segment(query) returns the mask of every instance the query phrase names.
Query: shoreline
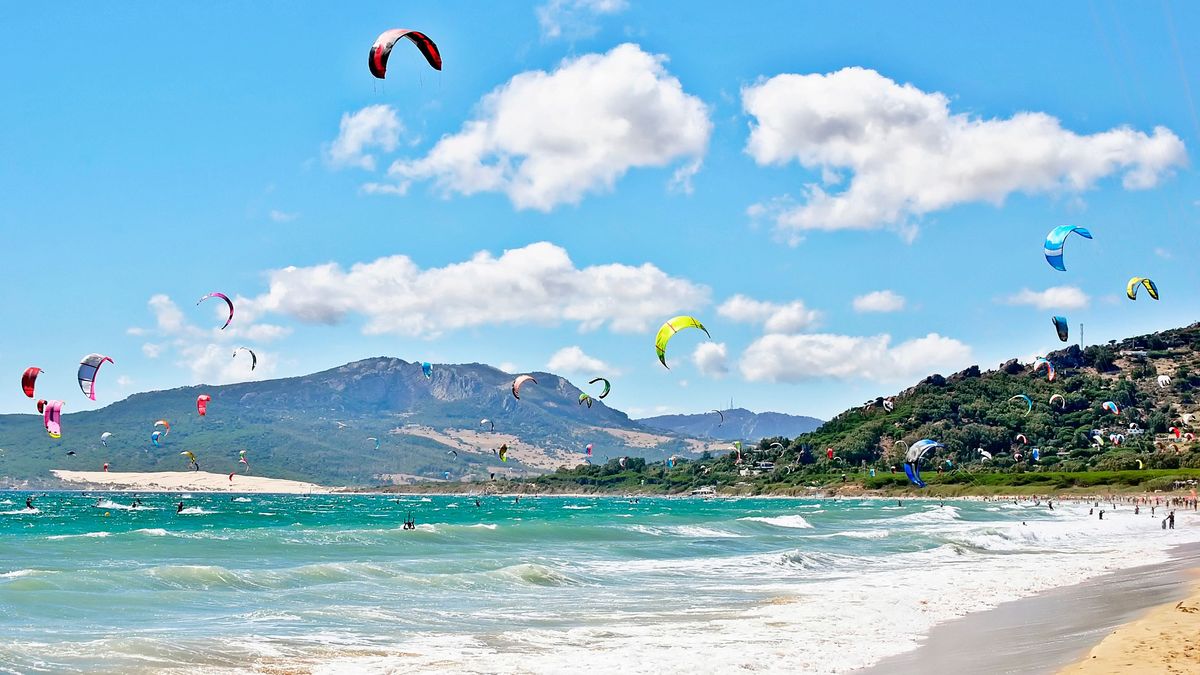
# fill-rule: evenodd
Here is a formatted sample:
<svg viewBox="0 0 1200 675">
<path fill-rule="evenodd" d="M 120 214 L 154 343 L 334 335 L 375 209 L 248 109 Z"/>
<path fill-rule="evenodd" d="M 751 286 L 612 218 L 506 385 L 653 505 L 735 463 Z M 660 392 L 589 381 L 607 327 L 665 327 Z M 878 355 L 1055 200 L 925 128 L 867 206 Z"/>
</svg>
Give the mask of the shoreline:
<svg viewBox="0 0 1200 675">
<path fill-rule="evenodd" d="M 1079 661 L 1058 671 L 1058 675 L 1106 675 L 1112 673 L 1130 673 L 1135 674 L 1200 672 L 1200 569 L 1193 569 L 1192 573 L 1193 581 L 1190 594 L 1182 600 L 1159 605 L 1134 620 L 1122 625 L 1108 634 Z"/>
<path fill-rule="evenodd" d="M 1073 585 L 1054 588 L 1038 594 L 1003 603 L 992 609 L 968 615 L 935 626 L 916 649 L 887 658 L 857 673 L 864 675 L 955 675 L 966 672 L 1021 673 L 1061 673 L 1065 675 L 1128 672 L 1142 673 L 1175 672 L 1163 669 L 1141 670 L 1090 668 L 1076 669 L 1114 635 L 1122 635 L 1104 649 L 1119 656 L 1128 642 L 1122 631 L 1138 624 L 1145 616 L 1168 609 L 1189 596 L 1200 603 L 1200 543 L 1175 546 L 1166 562 L 1121 569 Z"/>
<path fill-rule="evenodd" d="M 155 472 L 108 472 L 53 470 L 55 477 L 67 484 L 77 483 L 84 485 L 81 489 L 93 491 L 168 492 L 203 492 L 301 494 L 332 492 L 330 488 L 306 482 L 242 474 L 227 475 L 201 471 Z"/>
</svg>

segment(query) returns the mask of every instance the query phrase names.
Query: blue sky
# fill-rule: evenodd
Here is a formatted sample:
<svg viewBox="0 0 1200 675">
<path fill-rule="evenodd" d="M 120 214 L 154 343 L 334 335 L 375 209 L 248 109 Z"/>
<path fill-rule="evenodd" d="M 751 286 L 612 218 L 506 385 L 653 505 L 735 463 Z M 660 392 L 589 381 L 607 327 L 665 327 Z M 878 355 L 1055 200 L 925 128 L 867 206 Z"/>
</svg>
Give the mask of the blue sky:
<svg viewBox="0 0 1200 675">
<path fill-rule="evenodd" d="M 0 397 L 5 413 L 32 410 L 15 383 L 25 366 L 40 365 L 39 397 L 66 399 L 68 412 L 107 404 L 137 391 L 308 373 L 377 354 L 438 362 L 484 362 L 520 371 L 554 369 L 582 385 L 595 374 L 613 375 L 612 405 L 636 415 L 738 406 L 827 417 L 871 397 L 897 391 L 925 375 L 1034 355 L 1058 347 L 1049 316 L 1064 313 L 1090 343 L 1187 324 L 1196 316 L 1197 135 L 1200 5 L 1176 2 L 1137 6 L 1107 1 L 994 5 L 765 2 L 731 13 L 728 4 L 595 0 L 532 2 L 359 3 L 351 10 L 332 3 L 14 4 L 0 6 L 0 232 L 8 325 L 0 344 L 0 370 L 13 378 Z M 371 78 L 364 61 L 374 37 L 391 26 L 420 29 L 439 43 L 446 68 L 434 73 L 410 44 L 397 44 L 385 82 Z M 698 316 L 713 335 L 683 334 L 671 345 L 669 372 L 656 363 L 651 338 L 659 323 L 678 313 Z M 1066 222 L 1090 228 L 1096 239 L 1069 241 L 1066 274 L 1049 268 L 1040 251 L 1047 230 Z M 77 362 L 90 351 L 109 354 L 93 405 L 73 383 Z M 238 317 L 224 334 L 214 307 L 193 305 L 205 293 L 219 290 L 238 298 Z M 1153 277 L 1163 294 L 1160 302 L 1124 299 L 1124 283 L 1133 275 Z M 253 374 L 228 354 L 241 343 L 257 350 L 262 364 Z"/>
</svg>

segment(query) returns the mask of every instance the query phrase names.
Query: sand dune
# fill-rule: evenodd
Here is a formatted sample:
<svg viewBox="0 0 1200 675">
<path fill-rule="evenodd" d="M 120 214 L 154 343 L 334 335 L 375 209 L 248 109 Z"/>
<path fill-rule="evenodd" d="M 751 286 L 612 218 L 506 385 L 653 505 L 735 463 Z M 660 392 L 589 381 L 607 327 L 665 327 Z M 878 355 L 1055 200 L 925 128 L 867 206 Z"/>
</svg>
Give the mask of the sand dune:
<svg viewBox="0 0 1200 675">
<path fill-rule="evenodd" d="M 263 493 L 295 493 L 330 492 L 329 488 L 311 483 L 235 473 L 231 481 L 229 475 L 198 471 L 160 472 L 109 472 L 53 470 L 53 474 L 58 478 L 69 483 L 81 483 L 90 488 L 101 489 L 150 491 L 205 491 Z"/>
</svg>

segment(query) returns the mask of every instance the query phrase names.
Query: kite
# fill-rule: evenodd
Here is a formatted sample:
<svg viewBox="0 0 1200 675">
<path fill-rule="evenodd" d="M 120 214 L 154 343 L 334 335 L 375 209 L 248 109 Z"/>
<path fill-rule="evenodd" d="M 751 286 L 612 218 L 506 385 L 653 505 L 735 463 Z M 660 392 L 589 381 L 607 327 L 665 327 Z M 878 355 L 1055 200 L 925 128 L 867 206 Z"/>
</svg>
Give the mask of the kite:
<svg viewBox="0 0 1200 675">
<path fill-rule="evenodd" d="M 164 436 L 169 435 L 171 427 L 170 423 L 164 419 L 160 419 L 154 423 L 154 427 L 162 426 L 165 427 Z"/>
<path fill-rule="evenodd" d="M 113 363 L 113 361 L 110 357 L 94 353 L 86 356 L 81 360 L 78 372 L 78 382 L 82 392 L 92 400 L 96 400 L 95 393 L 95 379 L 102 364 L 106 362 Z"/>
<path fill-rule="evenodd" d="M 1102 409 L 1107 410 L 1111 412 L 1115 415 L 1119 415 L 1120 411 L 1119 407 L 1115 402 L 1111 401 L 1106 401 L 1101 405 Z"/>
<path fill-rule="evenodd" d="M 1023 434 L 1019 434 L 1015 437 L 1015 441 L 1017 441 L 1024 445 L 1028 445 L 1028 438 Z"/>
<path fill-rule="evenodd" d="M 160 440 L 163 436 L 163 432 L 157 431 L 152 432 L 151 437 L 152 444 L 157 448 L 161 448 Z"/>
<path fill-rule="evenodd" d="M 584 393 L 580 393 L 578 400 L 578 404 L 581 405 L 586 404 L 589 409 L 593 406 L 593 400 L 590 395 Z"/>
<path fill-rule="evenodd" d="M 433 374 L 433 365 L 429 362 L 423 362 L 421 365 L 422 372 L 427 380 L 432 380 Z"/>
<path fill-rule="evenodd" d="M 710 335 L 705 327 L 696 319 L 690 316 L 677 316 L 665 322 L 658 331 L 655 339 L 656 353 L 663 366 L 668 368 L 666 361 L 666 350 L 669 340 L 679 331 L 689 328 L 696 328 L 701 330 L 711 339 Z"/>
<path fill-rule="evenodd" d="M 107 447 L 107 439 L 112 436 L 112 432 L 103 432 L 100 437 L 101 444 L 105 447 Z"/>
<path fill-rule="evenodd" d="M 589 384 L 594 384 L 598 382 L 603 382 L 603 388 L 602 392 L 598 396 L 598 398 L 602 399 L 606 397 L 609 393 L 611 388 L 611 383 L 605 378 L 601 377 L 597 377 L 589 381 Z"/>
<path fill-rule="evenodd" d="M 44 426 L 50 437 L 56 439 L 61 438 L 62 434 L 61 421 L 61 412 L 64 402 L 57 400 L 49 400 L 44 407 Z"/>
<path fill-rule="evenodd" d="M 919 467 L 919 463 L 923 456 L 935 448 L 944 448 L 944 445 L 929 439 L 922 439 L 913 444 L 908 450 L 905 456 L 905 472 L 911 483 L 920 488 L 924 488 L 927 484 L 920 478 Z"/>
<path fill-rule="evenodd" d="M 1055 368 L 1052 363 L 1043 357 L 1039 357 L 1035 362 L 1033 369 L 1033 371 L 1036 375 L 1044 366 L 1047 372 L 1047 381 L 1054 381 L 1056 374 Z"/>
<path fill-rule="evenodd" d="M 234 349 L 233 356 L 235 359 L 239 350 L 245 350 L 250 355 L 251 359 L 251 371 L 255 370 L 257 362 L 257 357 L 254 351 L 248 348 L 249 347 L 240 346 Z"/>
<path fill-rule="evenodd" d="M 206 295 L 199 299 L 196 304 L 199 305 L 206 300 L 214 297 L 224 300 L 228 308 L 228 316 L 224 324 L 221 328 L 222 331 L 229 326 L 234 315 L 234 305 L 231 299 L 223 293 L 214 292 Z"/>
<path fill-rule="evenodd" d="M 489 419 L 483 419 L 479 422 L 481 426 L 486 424 L 490 426 L 490 430 L 494 432 L 495 427 L 494 423 Z"/>
<path fill-rule="evenodd" d="M 43 372 L 40 368 L 34 367 L 29 367 L 24 371 L 21 382 L 24 393 L 28 398 L 34 398 L 35 382 L 39 374 Z"/>
<path fill-rule="evenodd" d="M 1058 271 L 1066 271 L 1063 261 L 1063 256 L 1065 240 L 1072 232 L 1088 239 L 1093 239 L 1092 235 L 1087 229 L 1076 226 L 1063 225 L 1055 228 L 1049 232 L 1045 240 L 1044 251 L 1047 262 Z"/>
<path fill-rule="evenodd" d="M 1152 299 L 1158 300 L 1159 296 L 1156 284 L 1151 280 L 1147 278 L 1137 277 L 1132 277 L 1127 284 L 1126 290 L 1127 296 L 1130 300 L 1136 300 L 1137 293 L 1139 286 L 1144 287 Z"/>
<path fill-rule="evenodd" d="M 720 422 L 718 423 L 718 427 L 722 426 L 724 421 L 724 417 L 723 413 L 719 410 L 714 409 L 710 412 L 714 412 L 720 416 Z"/>
<path fill-rule="evenodd" d="M 585 448 L 585 452 L 587 457 L 592 457 L 593 445 L 594 444 L 588 443 Z"/>
<path fill-rule="evenodd" d="M 373 437 L 369 437 L 365 440 L 372 441 L 374 441 L 374 450 L 378 451 L 380 448 L 380 443 L 378 438 Z"/>
<path fill-rule="evenodd" d="M 502 444 L 498 451 L 498 456 L 502 462 L 507 462 L 507 455 L 508 449 L 506 444 Z"/>
<path fill-rule="evenodd" d="M 412 42 L 419 50 L 433 69 L 440 71 L 442 67 L 442 59 L 439 51 L 435 43 L 423 33 L 414 30 L 398 29 L 389 29 L 381 34 L 375 41 L 370 50 L 368 63 L 371 74 L 379 79 L 385 79 L 387 63 L 394 46 L 400 39 L 405 38 Z"/>
<path fill-rule="evenodd" d="M 1064 410 L 1066 406 L 1065 399 L 1061 394 L 1055 394 L 1050 397 L 1049 402 L 1052 407 L 1056 398 L 1060 403 L 1060 408 Z"/>
<path fill-rule="evenodd" d="M 1069 329 L 1067 319 L 1061 316 L 1053 316 L 1052 321 L 1058 337 L 1063 343 L 1069 340 Z"/>
<path fill-rule="evenodd" d="M 212 397 L 206 394 L 202 394 L 197 397 L 197 402 L 196 402 L 198 414 L 201 416 L 206 416 L 207 406 Z"/>
<path fill-rule="evenodd" d="M 514 397 L 519 400 L 520 398 L 519 393 L 521 388 L 525 382 L 531 381 L 535 384 L 537 384 L 537 380 L 530 375 L 519 375 L 513 382 L 511 386 L 511 390 Z"/>
<path fill-rule="evenodd" d="M 1027 410 L 1025 414 L 1028 415 L 1032 410 L 1033 405 L 1032 401 L 1030 397 L 1024 394 L 1018 394 L 1010 397 L 1009 401 L 1020 400 L 1025 402 L 1027 406 Z"/>
<path fill-rule="evenodd" d="M 199 471 L 199 466 L 197 460 L 194 454 L 190 451 L 183 451 L 178 454 L 187 457 L 194 470 Z"/>
<path fill-rule="evenodd" d="M 1165 388 L 1170 385 L 1171 381 L 1170 377 L 1166 375 L 1159 375 L 1157 378 L 1157 382 L 1160 388 Z"/>
</svg>

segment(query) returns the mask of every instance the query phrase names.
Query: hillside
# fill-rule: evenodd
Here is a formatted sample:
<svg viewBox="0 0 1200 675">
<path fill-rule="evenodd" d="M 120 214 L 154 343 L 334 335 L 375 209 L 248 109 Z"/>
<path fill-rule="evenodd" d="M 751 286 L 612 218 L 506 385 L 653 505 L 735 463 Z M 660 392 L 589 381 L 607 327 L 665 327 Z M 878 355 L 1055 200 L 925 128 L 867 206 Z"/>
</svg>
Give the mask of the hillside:
<svg viewBox="0 0 1200 675">
<path fill-rule="evenodd" d="M 204 385 L 137 394 L 98 410 L 63 415 L 64 438 L 54 441 L 43 430 L 40 415 L 0 415 L 0 476 L 9 483 L 48 479 L 51 469 L 97 470 L 107 461 L 114 471 L 187 470 L 187 462 L 179 453 L 185 449 L 195 453 L 204 471 L 239 471 L 238 450 L 245 449 L 254 474 L 335 485 L 401 482 L 416 479 L 441 479 L 447 470 L 451 479 L 486 478 L 491 474 L 518 475 L 581 463 L 587 443 L 593 443 L 596 462 L 623 454 L 656 458 L 702 451 L 706 444 L 648 429 L 597 399 L 591 408 L 578 405 L 579 388 L 553 373 L 533 373 L 539 384 L 527 383 L 518 402 L 509 391 L 514 376 L 483 364 L 435 365 L 432 379 L 426 379 L 419 365 L 392 358 L 371 358 L 308 376 L 219 386 Z M 173 425 L 161 449 L 149 442 L 154 422 L 163 417 Z M 195 401 L 201 392 L 212 396 L 206 417 L 197 416 Z M 492 449 L 508 444 L 508 462 L 500 462 Z M 105 430 L 113 433 L 105 449 L 98 439 Z M 496 426 L 479 424 L 486 417 Z M 379 451 L 369 437 L 379 438 Z"/>
<path fill-rule="evenodd" d="M 648 427 L 692 437 L 717 439 L 730 441 L 771 437 L 791 437 L 815 430 L 822 424 L 821 420 L 811 417 L 772 412 L 755 413 L 742 408 L 699 414 L 666 415 L 637 419 L 638 423 Z"/>
</svg>

